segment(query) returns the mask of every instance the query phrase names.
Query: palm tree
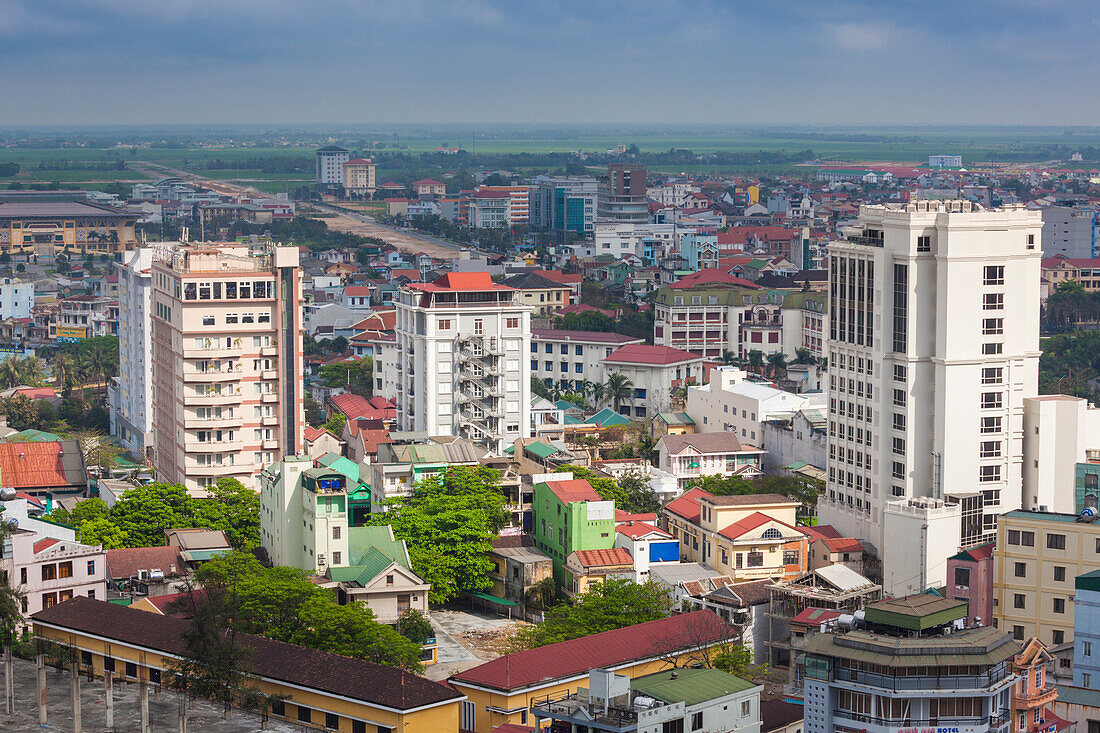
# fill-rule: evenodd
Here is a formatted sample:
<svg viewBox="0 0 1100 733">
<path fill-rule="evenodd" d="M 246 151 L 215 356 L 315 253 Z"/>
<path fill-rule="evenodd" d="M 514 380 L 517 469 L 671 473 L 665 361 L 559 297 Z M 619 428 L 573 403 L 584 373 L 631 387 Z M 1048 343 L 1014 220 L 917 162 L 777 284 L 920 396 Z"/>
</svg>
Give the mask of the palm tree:
<svg viewBox="0 0 1100 733">
<path fill-rule="evenodd" d="M 623 400 L 630 398 L 633 392 L 633 385 L 630 380 L 620 373 L 612 373 L 608 378 L 605 384 L 606 396 L 612 403 L 616 412 L 620 411 L 621 404 Z"/>
<path fill-rule="evenodd" d="M 101 381 L 105 382 L 108 376 L 110 367 L 109 360 L 106 350 L 97 344 L 89 348 L 85 354 L 83 361 L 87 376 L 97 382 Z"/>
<path fill-rule="evenodd" d="M 63 393 L 67 393 L 71 388 L 75 373 L 76 365 L 72 357 L 65 353 L 58 353 L 54 358 L 51 364 L 52 372 L 58 389 Z"/>
<path fill-rule="evenodd" d="M 43 386 L 45 383 L 45 365 L 42 359 L 36 356 L 31 356 L 23 358 L 19 367 L 20 379 L 21 383 L 31 386 Z"/>
<path fill-rule="evenodd" d="M 754 349 L 748 352 L 748 365 L 750 370 L 762 375 L 764 366 L 764 356 L 762 352 Z"/>
<path fill-rule="evenodd" d="M 802 347 L 796 349 L 795 354 L 795 363 L 802 364 L 812 365 L 816 364 L 817 360 L 809 349 Z"/>
<path fill-rule="evenodd" d="M 785 379 L 786 376 L 787 364 L 786 356 L 781 351 L 768 356 L 767 361 L 771 369 L 771 375 L 773 379 L 777 379 L 781 370 Z"/>
<path fill-rule="evenodd" d="M 734 353 L 727 350 L 723 350 L 719 360 L 722 365 L 729 366 L 735 366 L 739 360 L 738 356 Z"/>
<path fill-rule="evenodd" d="M 19 363 L 23 358 L 14 355 L 9 357 L 0 363 L 0 385 L 6 388 L 18 386 L 19 380 Z"/>
<path fill-rule="evenodd" d="M 575 391 L 586 403 L 588 400 L 588 396 L 592 393 L 594 385 L 590 380 L 586 379 L 576 381 L 575 386 Z"/>
<path fill-rule="evenodd" d="M 606 387 L 603 383 L 595 382 L 591 386 L 592 406 L 598 410 L 603 402 L 607 396 L 606 391 Z"/>
</svg>

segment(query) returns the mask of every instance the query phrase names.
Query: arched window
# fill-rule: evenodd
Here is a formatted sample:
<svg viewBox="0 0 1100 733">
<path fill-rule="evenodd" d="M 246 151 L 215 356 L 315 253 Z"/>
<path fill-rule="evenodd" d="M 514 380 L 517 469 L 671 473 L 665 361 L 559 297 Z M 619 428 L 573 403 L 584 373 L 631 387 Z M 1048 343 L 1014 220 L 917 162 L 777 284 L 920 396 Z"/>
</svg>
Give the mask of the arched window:
<svg viewBox="0 0 1100 733">
<path fill-rule="evenodd" d="M 769 528 L 763 532 L 762 537 L 764 539 L 782 539 L 782 533 L 778 529 L 774 528 Z"/>
</svg>

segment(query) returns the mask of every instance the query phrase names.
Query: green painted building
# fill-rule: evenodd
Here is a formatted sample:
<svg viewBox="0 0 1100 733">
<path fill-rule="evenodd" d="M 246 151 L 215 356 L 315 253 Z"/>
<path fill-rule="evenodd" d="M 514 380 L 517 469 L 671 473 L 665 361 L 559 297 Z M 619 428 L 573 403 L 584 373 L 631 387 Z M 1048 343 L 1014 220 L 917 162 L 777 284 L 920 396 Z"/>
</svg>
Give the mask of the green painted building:
<svg viewBox="0 0 1100 733">
<path fill-rule="evenodd" d="M 1098 509 L 1098 498 L 1100 498 L 1100 462 L 1081 462 L 1076 464 L 1075 493 L 1076 513 L 1080 513 L 1087 507 Z"/>
<path fill-rule="evenodd" d="M 534 531 L 536 546 L 552 560 L 555 580 L 560 586 L 568 586 L 570 581 L 565 570 L 565 562 L 570 553 L 579 550 L 610 549 L 614 547 L 615 533 L 614 502 L 601 500 L 587 480 L 571 479 L 538 483 L 534 487 Z"/>
</svg>

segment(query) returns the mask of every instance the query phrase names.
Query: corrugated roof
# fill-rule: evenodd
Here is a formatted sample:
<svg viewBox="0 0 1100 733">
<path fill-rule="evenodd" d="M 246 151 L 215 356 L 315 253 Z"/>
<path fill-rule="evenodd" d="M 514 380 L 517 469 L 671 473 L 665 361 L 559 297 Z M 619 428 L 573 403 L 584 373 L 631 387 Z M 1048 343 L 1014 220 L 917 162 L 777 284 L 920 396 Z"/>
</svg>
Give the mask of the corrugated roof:
<svg viewBox="0 0 1100 733">
<path fill-rule="evenodd" d="M 356 582 L 360 587 L 364 587 L 386 569 L 396 562 L 375 547 L 370 547 L 359 559 L 356 565 L 345 567 L 328 567 L 329 578 L 338 582 Z"/>
<path fill-rule="evenodd" d="M 845 565 L 835 564 L 814 570 L 815 575 L 832 585 L 842 592 L 849 592 L 865 588 L 873 587 L 874 583 Z"/>
<path fill-rule="evenodd" d="M 447 686 L 395 668 L 246 634 L 237 633 L 236 642 L 248 651 L 249 666 L 256 675 L 310 690 L 316 690 L 394 709 L 403 710 L 448 702 L 460 698 L 462 694 Z M 190 622 L 167 616 L 160 616 L 98 600 L 77 596 L 70 600 L 34 614 L 31 620 L 82 633 L 87 633 L 166 654 L 181 655 L 185 653 L 183 637 Z"/>
<path fill-rule="evenodd" d="M 0 475 L 5 486 L 32 491 L 46 491 L 52 488 L 84 488 L 87 482 L 82 455 L 76 441 L 67 440 L 58 442 L 0 442 Z"/>
<path fill-rule="evenodd" d="M 671 347 L 666 346 L 639 344 L 628 344 L 617 349 L 604 359 L 605 362 L 635 365 L 669 365 L 701 360 L 703 358 L 696 354 Z"/>
<path fill-rule="evenodd" d="M 513 691 L 557 680 L 583 676 L 593 669 L 613 668 L 638 660 L 664 657 L 677 650 L 725 641 L 733 637 L 737 632 L 711 611 L 694 611 L 585 637 L 509 654 L 452 676 L 449 680 L 458 687 L 465 683 L 506 691 Z"/>
<path fill-rule="evenodd" d="M 633 566 L 633 559 L 629 552 L 623 548 L 577 550 L 573 552 L 582 567 L 588 568 L 626 565 Z"/>
<path fill-rule="evenodd" d="M 545 484 L 563 504 L 569 504 L 578 501 L 601 501 L 600 497 L 586 480 L 580 479 L 565 480 L 544 482 Z"/>
<path fill-rule="evenodd" d="M 705 668 L 682 668 L 658 672 L 633 679 L 630 684 L 633 691 L 669 704 L 681 702 L 690 707 L 724 696 L 753 689 L 757 686 L 752 683 L 717 669 Z"/>
</svg>

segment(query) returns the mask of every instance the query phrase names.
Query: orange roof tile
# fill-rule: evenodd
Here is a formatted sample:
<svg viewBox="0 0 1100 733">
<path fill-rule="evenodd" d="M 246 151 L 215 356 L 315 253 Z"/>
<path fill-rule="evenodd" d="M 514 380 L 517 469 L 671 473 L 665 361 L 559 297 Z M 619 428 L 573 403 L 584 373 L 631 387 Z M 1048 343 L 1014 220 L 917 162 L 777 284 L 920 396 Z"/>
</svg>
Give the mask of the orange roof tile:
<svg viewBox="0 0 1100 733">
<path fill-rule="evenodd" d="M 625 548 L 613 548 L 610 549 L 578 550 L 574 552 L 582 567 L 589 568 L 622 565 L 628 565 L 633 566 L 633 558 Z"/>
<path fill-rule="evenodd" d="M 570 479 L 572 480 L 554 481 L 545 482 L 548 487 L 562 503 L 567 504 L 577 501 L 600 501 L 601 499 L 588 482 L 582 479 Z"/>
</svg>

